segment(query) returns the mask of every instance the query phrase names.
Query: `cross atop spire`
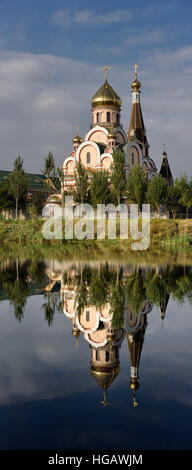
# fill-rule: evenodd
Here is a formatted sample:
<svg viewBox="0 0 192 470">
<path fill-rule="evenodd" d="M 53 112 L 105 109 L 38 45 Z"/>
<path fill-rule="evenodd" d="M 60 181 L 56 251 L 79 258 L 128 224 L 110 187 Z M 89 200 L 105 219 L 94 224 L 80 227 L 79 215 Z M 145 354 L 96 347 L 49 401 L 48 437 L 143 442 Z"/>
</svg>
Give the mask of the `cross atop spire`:
<svg viewBox="0 0 192 470">
<path fill-rule="evenodd" d="M 137 79 L 137 75 L 139 67 L 138 63 L 137 65 L 136 63 L 134 66 L 135 76 L 136 80 Z"/>
<path fill-rule="evenodd" d="M 79 136 L 79 126 L 78 125 L 76 126 L 77 132 L 77 136 Z"/>
<path fill-rule="evenodd" d="M 105 66 L 103 70 L 105 71 L 105 79 L 107 82 L 108 76 L 108 72 L 110 69 L 110 67 L 106 65 Z"/>
</svg>

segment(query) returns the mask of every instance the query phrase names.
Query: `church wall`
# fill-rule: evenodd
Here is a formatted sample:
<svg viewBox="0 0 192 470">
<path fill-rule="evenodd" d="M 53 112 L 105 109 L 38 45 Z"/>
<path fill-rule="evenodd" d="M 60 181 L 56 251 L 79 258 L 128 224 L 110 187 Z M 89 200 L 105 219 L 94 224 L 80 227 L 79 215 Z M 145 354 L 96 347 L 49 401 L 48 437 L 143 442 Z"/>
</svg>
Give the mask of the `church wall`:
<svg viewBox="0 0 192 470">
<path fill-rule="evenodd" d="M 69 161 L 66 166 L 66 173 L 69 174 L 74 174 L 75 169 L 75 165 L 74 161 Z"/>
<path fill-rule="evenodd" d="M 97 142 L 101 142 L 102 143 L 107 144 L 108 140 L 107 142 L 107 137 L 105 133 L 101 131 L 96 131 L 92 133 L 89 139 L 89 140 Z"/>
<path fill-rule="evenodd" d="M 92 166 L 97 166 L 97 154 L 96 150 L 93 146 L 89 145 L 85 145 L 81 150 L 79 156 L 79 158 L 82 164 L 86 167 L 91 165 Z M 87 155 L 88 151 L 90 154 L 90 162 L 91 163 L 87 164 Z"/>
<path fill-rule="evenodd" d="M 116 133 L 117 137 L 119 143 L 124 143 L 125 141 L 123 135 L 119 132 Z"/>
<path fill-rule="evenodd" d="M 110 169 L 112 163 L 110 158 L 108 157 L 104 157 L 101 163 L 101 164 L 103 168 L 103 169 L 108 170 Z"/>
<path fill-rule="evenodd" d="M 128 164 L 130 169 L 134 166 L 140 164 L 140 162 L 139 153 L 137 149 L 134 145 L 130 147 L 128 151 Z M 134 164 L 132 161 L 132 154 L 134 154 Z"/>
<path fill-rule="evenodd" d="M 97 328 L 97 316 L 96 307 L 94 306 L 86 306 L 80 316 L 79 321 L 80 325 L 86 330 L 92 330 L 94 327 Z M 89 320 L 87 320 L 87 313 L 89 312 L 88 317 L 89 315 Z"/>
</svg>

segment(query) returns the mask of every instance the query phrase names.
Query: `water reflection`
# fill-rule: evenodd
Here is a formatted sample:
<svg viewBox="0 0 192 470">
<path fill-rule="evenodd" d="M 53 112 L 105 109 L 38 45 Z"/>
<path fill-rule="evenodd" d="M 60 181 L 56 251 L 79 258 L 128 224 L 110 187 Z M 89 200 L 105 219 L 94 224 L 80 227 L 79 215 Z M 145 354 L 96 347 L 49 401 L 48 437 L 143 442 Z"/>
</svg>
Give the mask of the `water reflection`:
<svg viewBox="0 0 192 470">
<path fill-rule="evenodd" d="M 105 263 L 59 262 L 54 260 L 42 262 L 22 261 L 16 260 L 14 261 L 6 261 L 1 265 L 0 280 L 0 300 L 9 299 L 10 304 L 13 305 L 16 319 L 20 322 L 24 320 L 24 315 L 28 296 L 37 295 L 43 295 L 41 310 L 49 327 L 53 325 L 55 313 L 58 312 L 65 315 L 71 324 L 72 335 L 78 348 L 80 335 L 88 344 L 91 352 L 90 357 L 90 371 L 93 378 L 103 390 L 102 405 L 108 405 L 107 391 L 120 374 L 120 356 L 119 352 L 123 341 L 127 341 L 130 364 L 130 388 L 132 392 L 132 403 L 135 408 L 138 404 L 136 392 L 139 387 L 139 367 L 146 330 L 148 323 L 148 316 L 152 310 L 154 304 L 159 308 L 162 324 L 165 320 L 166 311 L 170 296 L 180 304 L 186 299 L 192 304 L 192 268 L 188 266 L 156 266 L 138 267 L 130 265 L 120 265 L 116 263 Z"/>
</svg>

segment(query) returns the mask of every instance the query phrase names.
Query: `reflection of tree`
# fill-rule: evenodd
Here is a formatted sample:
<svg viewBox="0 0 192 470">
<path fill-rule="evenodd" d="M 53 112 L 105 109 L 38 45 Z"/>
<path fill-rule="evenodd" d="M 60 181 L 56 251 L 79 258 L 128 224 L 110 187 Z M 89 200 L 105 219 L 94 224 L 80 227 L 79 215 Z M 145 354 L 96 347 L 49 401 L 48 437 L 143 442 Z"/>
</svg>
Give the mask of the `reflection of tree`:
<svg viewBox="0 0 192 470">
<path fill-rule="evenodd" d="M 45 320 L 48 322 L 48 326 L 50 327 L 52 325 L 56 306 L 55 301 L 54 294 L 50 292 L 46 292 L 45 291 L 44 296 L 47 300 L 41 307 L 44 311 Z"/>
<path fill-rule="evenodd" d="M 96 306 L 101 308 L 103 306 L 107 303 L 108 291 L 108 284 L 107 279 L 105 275 L 105 274 L 106 273 L 94 271 L 91 278 L 90 289 L 90 302 Z"/>
<path fill-rule="evenodd" d="M 15 263 L 15 269 L 11 271 L 9 270 L 6 277 L 4 274 L 4 280 L 2 284 L 4 289 L 6 290 L 9 298 L 10 303 L 14 306 L 14 310 L 15 316 L 20 322 L 24 315 L 24 310 L 28 294 L 28 285 L 26 279 L 27 274 L 26 265 L 21 267 L 20 268 L 18 258 Z"/>
<path fill-rule="evenodd" d="M 113 313 L 112 324 L 112 328 L 117 329 L 123 328 L 124 324 L 124 305 L 125 301 L 124 288 L 123 284 L 120 281 L 118 284 L 114 286 L 112 290 L 111 303 L 111 309 Z"/>
<path fill-rule="evenodd" d="M 146 299 L 146 295 L 145 280 L 141 273 L 137 272 L 127 280 L 125 286 L 125 290 L 126 302 L 132 312 L 133 313 L 137 315 L 138 314 L 143 310 L 145 301 Z"/>
</svg>

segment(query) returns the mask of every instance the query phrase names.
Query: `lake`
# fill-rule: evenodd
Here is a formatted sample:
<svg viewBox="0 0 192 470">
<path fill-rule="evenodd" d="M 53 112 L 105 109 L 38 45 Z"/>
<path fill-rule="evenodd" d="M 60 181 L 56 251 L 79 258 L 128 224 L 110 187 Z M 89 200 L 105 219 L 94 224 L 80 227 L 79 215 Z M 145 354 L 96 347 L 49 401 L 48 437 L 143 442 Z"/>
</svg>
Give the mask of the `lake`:
<svg viewBox="0 0 192 470">
<path fill-rule="evenodd" d="M 132 264 L 115 261 L 60 261 L 48 258 L 41 261 L 24 259 L 4 259 L 0 265 L 0 449 L 79 449 L 127 449 L 131 450 L 158 449 L 191 449 L 192 393 L 192 375 L 190 371 L 192 362 L 192 266 L 151 264 Z"/>
</svg>

